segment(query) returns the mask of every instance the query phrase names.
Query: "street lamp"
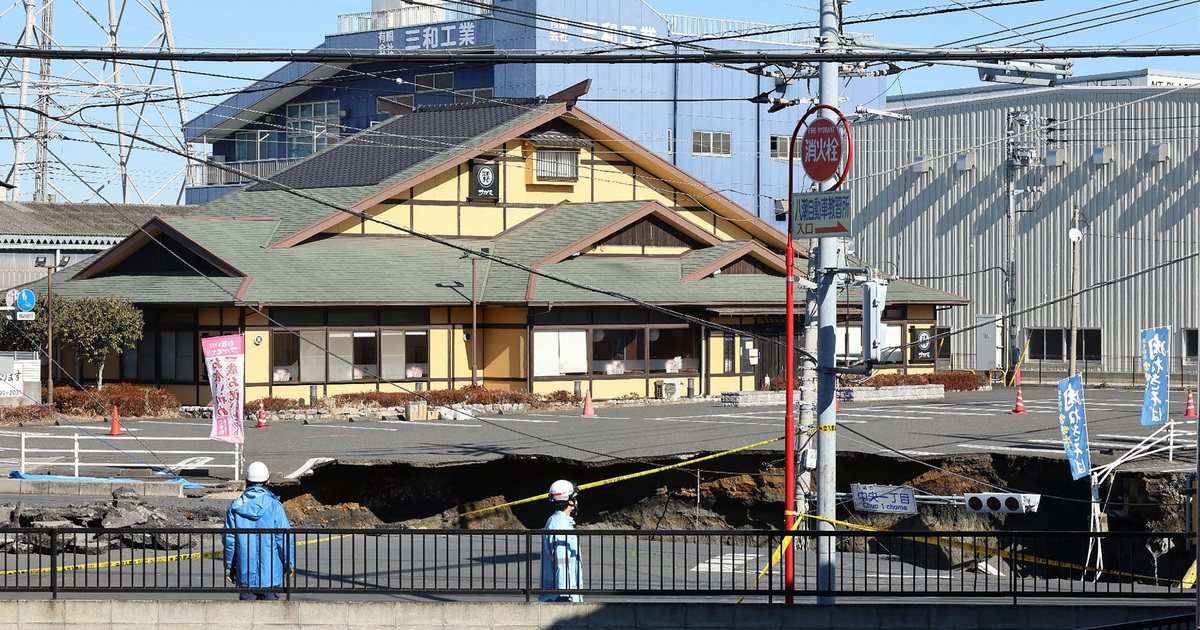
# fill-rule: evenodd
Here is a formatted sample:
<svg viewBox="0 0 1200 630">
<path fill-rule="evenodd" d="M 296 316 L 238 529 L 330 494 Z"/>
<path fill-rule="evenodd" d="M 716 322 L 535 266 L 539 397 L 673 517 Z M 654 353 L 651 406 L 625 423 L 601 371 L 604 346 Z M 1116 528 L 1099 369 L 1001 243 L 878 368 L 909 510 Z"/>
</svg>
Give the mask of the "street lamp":
<svg viewBox="0 0 1200 630">
<path fill-rule="evenodd" d="M 53 395 L 53 373 L 55 365 L 53 340 L 52 283 L 52 274 L 70 263 L 70 256 L 61 256 L 61 250 L 55 250 L 54 264 L 49 264 L 48 256 L 40 255 L 35 258 L 35 267 L 44 267 L 47 271 L 47 294 L 46 298 L 47 330 L 47 405 L 52 406 L 54 402 Z"/>
<path fill-rule="evenodd" d="M 471 350 L 472 355 L 471 364 L 471 386 L 477 386 L 477 349 L 478 345 L 477 328 L 477 310 L 478 304 L 476 286 L 477 288 L 477 261 L 481 258 L 469 252 L 462 254 L 461 259 L 469 259 L 471 262 L 471 272 L 472 284 L 471 301 L 472 311 Z M 481 250 L 482 254 L 486 256 L 490 253 L 490 247 L 483 247 Z"/>
<path fill-rule="evenodd" d="M 1079 319 L 1080 263 L 1080 244 L 1083 234 L 1080 228 L 1081 214 L 1076 204 L 1073 213 L 1073 225 L 1068 232 L 1068 236 L 1071 243 L 1071 252 L 1072 256 L 1071 267 L 1072 281 L 1071 292 L 1068 373 L 1068 378 L 1076 374 L 1076 351 L 1078 339 Z"/>
</svg>

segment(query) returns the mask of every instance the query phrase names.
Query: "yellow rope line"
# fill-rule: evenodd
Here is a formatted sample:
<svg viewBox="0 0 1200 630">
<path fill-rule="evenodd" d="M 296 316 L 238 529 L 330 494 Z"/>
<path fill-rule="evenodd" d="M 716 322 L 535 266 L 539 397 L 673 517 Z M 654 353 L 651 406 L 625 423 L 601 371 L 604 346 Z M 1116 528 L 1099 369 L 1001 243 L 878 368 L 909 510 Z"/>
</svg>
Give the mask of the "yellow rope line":
<svg viewBox="0 0 1200 630">
<path fill-rule="evenodd" d="M 195 560 L 205 558 L 223 558 L 223 549 L 209 551 L 121 560 L 71 565 L 58 567 L 54 570 L 60 572 L 102 569 L 118 567 L 147 565 L 170 562 Z M 25 575 L 51 573 L 51 567 L 34 568 L 4 571 L 0 572 L 0 576 Z M 352 536 L 351 534 L 345 534 L 300 541 L 294 543 L 298 546 L 328 542 Z"/>
<path fill-rule="evenodd" d="M 781 441 L 784 437 L 776 437 L 756 443 L 685 461 L 652 469 L 579 485 L 579 490 L 584 490 L 654 474 L 691 465 Z M 534 496 L 449 516 L 431 517 L 417 521 L 419 523 L 450 520 L 480 514 L 499 509 L 549 499 L 549 494 L 545 493 Z"/>
</svg>

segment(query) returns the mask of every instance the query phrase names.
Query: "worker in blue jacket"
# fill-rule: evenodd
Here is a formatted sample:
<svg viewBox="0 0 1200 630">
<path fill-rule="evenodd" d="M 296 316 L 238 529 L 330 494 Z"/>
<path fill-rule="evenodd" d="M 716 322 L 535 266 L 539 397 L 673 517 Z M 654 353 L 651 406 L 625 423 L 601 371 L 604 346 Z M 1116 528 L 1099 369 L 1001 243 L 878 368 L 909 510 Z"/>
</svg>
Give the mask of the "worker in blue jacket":
<svg viewBox="0 0 1200 630">
<path fill-rule="evenodd" d="M 285 574 L 293 578 L 295 574 L 295 553 L 293 536 L 280 532 L 262 534 L 227 531 L 224 536 L 224 563 L 228 580 L 244 590 L 238 598 L 242 600 L 279 600 L 279 592 L 263 592 L 255 589 L 278 588 L 283 584 Z M 289 529 L 290 525 L 279 498 L 265 487 L 269 479 L 269 470 L 263 462 L 252 462 L 246 469 L 247 487 L 243 494 L 230 505 L 225 521 L 225 529 Z"/>
<path fill-rule="evenodd" d="M 555 589 L 582 589 L 583 569 L 578 537 L 573 534 L 548 534 L 543 534 L 541 560 L 541 588 L 548 591 Z M 569 480 L 557 480 L 550 486 L 549 499 L 555 510 L 546 523 L 544 530 L 573 530 L 575 525 L 574 515 L 578 510 L 578 486 Z M 545 592 L 538 597 L 541 602 L 583 602 L 580 593 L 567 593 Z"/>
</svg>

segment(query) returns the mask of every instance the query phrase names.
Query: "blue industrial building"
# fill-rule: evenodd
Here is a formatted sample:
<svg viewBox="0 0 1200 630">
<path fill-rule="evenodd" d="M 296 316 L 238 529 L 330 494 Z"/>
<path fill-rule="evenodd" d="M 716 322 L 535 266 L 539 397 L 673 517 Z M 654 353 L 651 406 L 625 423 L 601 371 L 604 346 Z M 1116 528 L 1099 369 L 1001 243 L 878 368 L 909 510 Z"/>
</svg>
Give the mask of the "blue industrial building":
<svg viewBox="0 0 1200 630">
<path fill-rule="evenodd" d="M 553 94 L 589 78 L 593 84 L 579 106 L 767 220 L 774 221 L 777 201 L 787 197 L 786 143 L 805 104 L 770 113 L 767 106 L 749 101 L 764 91 L 796 100 L 808 99 L 817 87 L 799 79 L 789 85 L 734 67 L 694 63 L 618 64 L 494 64 L 419 65 L 382 60 L 355 64 L 290 63 L 185 124 L 187 142 L 209 144 L 214 160 L 235 163 L 243 171 L 263 177 L 359 130 L 416 107 L 493 98 L 524 98 Z M 372 12 L 339 16 L 338 31 L 313 50 L 401 52 L 472 50 L 502 52 L 599 50 L 646 45 L 664 37 L 678 42 L 766 25 L 709 18 L 660 14 L 642 0 L 502 0 L 409 4 L 396 0 L 373 0 Z M 196 205 L 217 198 L 249 180 L 203 164 L 190 170 L 185 201 Z M 704 42 L 705 46 L 744 50 L 811 49 L 813 32 L 794 30 Z M 883 109 L 884 77 L 859 77 L 843 83 L 844 111 L 864 102 Z M 686 44 L 673 44 L 658 50 L 686 50 Z"/>
</svg>

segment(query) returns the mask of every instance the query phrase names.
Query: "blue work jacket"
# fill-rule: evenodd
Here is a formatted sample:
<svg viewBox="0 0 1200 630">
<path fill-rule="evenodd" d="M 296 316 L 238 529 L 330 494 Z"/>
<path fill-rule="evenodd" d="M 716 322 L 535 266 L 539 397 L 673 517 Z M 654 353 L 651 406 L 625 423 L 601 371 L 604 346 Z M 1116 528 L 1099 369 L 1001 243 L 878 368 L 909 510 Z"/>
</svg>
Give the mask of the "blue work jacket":
<svg viewBox="0 0 1200 630">
<path fill-rule="evenodd" d="M 541 565 L 541 589 L 582 589 L 583 570 L 578 538 L 575 534 L 544 534 L 542 542 Z M 574 519 L 561 511 L 556 511 L 546 522 L 544 529 L 551 530 L 573 530 L 575 525 Z M 546 593 L 539 596 L 539 601 L 582 602 L 582 596 L 577 593 L 570 594 Z"/>
<path fill-rule="evenodd" d="M 267 534 L 226 532 L 224 536 L 224 565 L 227 570 L 237 568 L 237 585 L 242 588 L 265 587 L 279 587 L 283 582 L 285 572 L 294 566 L 295 551 L 293 536 L 282 533 L 271 533 Z M 225 523 L 226 529 L 288 529 L 290 525 L 279 499 L 263 486 L 251 486 L 237 499 L 233 502 L 227 512 Z"/>
</svg>

